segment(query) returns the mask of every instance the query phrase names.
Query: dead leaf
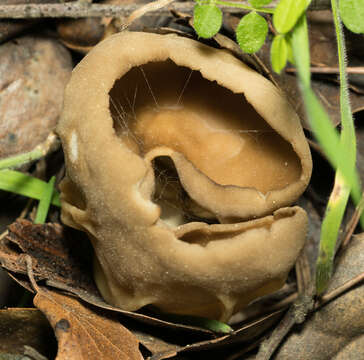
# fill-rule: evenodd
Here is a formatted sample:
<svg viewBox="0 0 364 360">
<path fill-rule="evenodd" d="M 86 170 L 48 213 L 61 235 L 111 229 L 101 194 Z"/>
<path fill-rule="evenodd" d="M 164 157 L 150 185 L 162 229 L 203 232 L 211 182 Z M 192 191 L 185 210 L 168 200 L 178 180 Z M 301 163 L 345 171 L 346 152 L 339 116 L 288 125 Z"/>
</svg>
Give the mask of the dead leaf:
<svg viewBox="0 0 364 360">
<path fill-rule="evenodd" d="M 11 308 L 0 310 L 0 358 L 5 355 L 15 354 L 24 355 L 24 345 L 34 349 L 38 352 L 49 357 L 54 355 L 54 351 L 56 348 L 56 341 L 54 337 L 52 329 L 44 315 L 37 309 Z"/>
<path fill-rule="evenodd" d="M 45 314 L 53 328 L 58 341 L 58 349 L 57 360 L 109 360 L 122 359 L 129 360 L 142 360 L 143 358 L 139 350 L 139 343 L 135 336 L 123 326 L 114 317 L 102 313 L 98 310 L 89 308 L 75 298 L 42 288 L 39 288 L 37 294 L 34 299 L 34 304 Z"/>
<path fill-rule="evenodd" d="M 307 360 L 312 359 L 329 360 L 364 359 L 364 318 L 363 314 L 364 304 L 364 284 L 362 283 L 343 294 L 315 312 L 309 318 L 297 331 L 291 333 L 274 358 L 277 360 Z M 364 272 L 364 233 L 353 238 L 339 260 L 338 264 L 327 292 L 332 291 L 351 279 Z"/>
<path fill-rule="evenodd" d="M 24 219 L 19 219 L 8 227 L 9 231 L 0 244 L 0 261 L 6 269 L 20 273 L 27 274 L 26 265 L 22 253 L 30 255 L 33 259 L 34 271 L 35 276 L 39 279 L 48 279 L 67 284 L 72 283 L 74 287 L 84 289 L 85 291 L 97 293 L 97 290 L 92 278 L 92 252 L 88 245 L 88 240 L 80 234 L 66 228 L 59 224 L 52 223 L 36 225 L 29 221 Z"/>
<path fill-rule="evenodd" d="M 9 156 L 31 150 L 46 139 L 55 126 L 60 114 L 62 106 L 64 89 L 70 77 L 72 68 L 72 59 L 67 50 L 55 40 L 38 37 L 24 36 L 8 42 L 0 46 L 0 158 Z"/>
</svg>

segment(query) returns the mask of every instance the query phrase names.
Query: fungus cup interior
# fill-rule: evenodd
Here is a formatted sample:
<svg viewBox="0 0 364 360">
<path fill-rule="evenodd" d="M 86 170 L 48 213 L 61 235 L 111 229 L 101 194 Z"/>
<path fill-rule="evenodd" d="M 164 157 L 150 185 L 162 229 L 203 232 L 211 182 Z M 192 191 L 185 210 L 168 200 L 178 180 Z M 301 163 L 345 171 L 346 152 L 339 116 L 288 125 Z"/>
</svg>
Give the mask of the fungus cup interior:
<svg viewBox="0 0 364 360">
<path fill-rule="evenodd" d="M 110 108 L 114 123 L 114 129 L 121 140 L 131 151 L 151 161 L 155 174 L 155 190 L 153 200 L 162 208 L 161 219 L 175 226 L 191 221 L 203 220 L 212 223 L 217 222 L 214 215 L 192 200 L 179 181 L 179 175 L 172 160 L 164 149 L 171 149 L 182 154 L 200 172 L 217 184 L 225 186 L 231 185 L 243 188 L 253 188 L 264 194 L 274 190 L 279 190 L 299 180 L 302 170 L 300 160 L 289 142 L 279 135 L 258 113 L 249 103 L 242 94 L 235 94 L 228 89 L 202 77 L 201 73 L 175 64 L 170 60 L 160 62 L 151 62 L 133 68 L 115 83 L 109 94 Z M 159 155 L 147 156 L 156 149 Z"/>
</svg>

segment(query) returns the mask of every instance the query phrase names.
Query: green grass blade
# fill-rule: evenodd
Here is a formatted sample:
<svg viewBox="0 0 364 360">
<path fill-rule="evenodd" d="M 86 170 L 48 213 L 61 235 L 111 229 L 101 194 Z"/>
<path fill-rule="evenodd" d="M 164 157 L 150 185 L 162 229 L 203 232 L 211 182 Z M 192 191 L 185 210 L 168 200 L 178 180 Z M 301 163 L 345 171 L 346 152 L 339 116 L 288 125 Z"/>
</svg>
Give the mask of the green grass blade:
<svg viewBox="0 0 364 360">
<path fill-rule="evenodd" d="M 359 178 L 355 168 L 356 150 L 355 131 L 348 97 L 346 80 L 345 76 L 341 77 L 341 105 L 342 131 L 340 136 L 333 126 L 327 113 L 314 93 L 311 87 L 309 65 L 310 67 L 307 23 L 304 15 L 297 24 L 292 35 L 292 47 L 296 65 L 298 70 L 300 86 L 304 100 L 306 110 L 315 136 L 323 149 L 329 160 L 336 170 L 335 185 L 330 197 L 321 229 L 319 257 L 317 261 L 316 278 L 316 289 L 318 294 L 322 293 L 327 287 L 332 271 L 337 238 L 350 193 L 351 191 L 355 200 L 359 201 L 361 192 Z M 340 64 L 340 72 L 345 71 L 345 63 L 344 58 L 345 48 L 341 32 L 338 32 L 338 41 Z M 339 21 L 338 14 L 334 12 L 337 21 Z"/>
<path fill-rule="evenodd" d="M 316 290 L 319 295 L 325 291 L 329 283 L 332 273 L 337 237 L 338 239 L 339 230 L 349 198 L 351 187 L 353 187 L 353 195 L 356 199 L 360 194 L 360 190 L 354 182 L 348 183 L 341 175 L 341 169 L 345 166 L 348 172 L 355 174 L 356 166 L 356 137 L 353 119 L 349 99 L 346 71 L 345 46 L 344 37 L 340 17 L 338 11 L 338 5 L 337 0 L 332 0 L 331 3 L 337 39 L 340 75 L 340 100 L 341 122 L 342 128 L 340 137 L 339 160 L 338 168 L 335 179 L 335 184 L 327 206 L 326 214 L 322 225 L 319 255 L 317 260 L 316 275 Z"/>
<path fill-rule="evenodd" d="M 34 223 L 37 224 L 41 224 L 45 223 L 51 203 L 52 197 L 54 190 L 55 178 L 53 175 L 52 177 L 48 183 L 44 188 L 44 190 L 41 199 L 40 199 Z"/>
<path fill-rule="evenodd" d="M 337 172 L 335 178 L 335 184 L 327 205 L 326 212 L 321 229 L 319 254 L 316 265 L 316 293 L 319 295 L 325 291 L 327 287 L 332 274 L 336 245 L 340 227 L 345 211 L 350 194 L 350 189 L 338 171 Z"/>
<path fill-rule="evenodd" d="M 41 199 L 44 192 L 48 185 L 47 183 L 41 180 L 22 173 L 17 171 L 11 170 L 0 170 L 0 190 L 12 192 L 20 195 L 39 200 Z M 60 206 L 59 193 L 56 191 L 54 191 L 52 199 L 51 204 L 56 206 Z"/>
<path fill-rule="evenodd" d="M 310 73 L 309 47 L 307 25 L 305 16 L 303 16 L 297 24 L 292 34 L 292 38 L 291 42 L 296 65 L 298 72 L 300 88 L 304 99 L 305 107 L 314 135 L 322 148 L 331 164 L 335 169 L 340 168 L 342 176 L 351 186 L 353 196 L 356 202 L 360 201 L 360 185 L 359 178 L 351 163 L 345 160 L 346 149 L 341 147 L 341 140 L 338 132 L 333 126 L 331 121 L 326 111 L 311 88 Z M 340 159 L 343 154 L 343 160 Z"/>
</svg>

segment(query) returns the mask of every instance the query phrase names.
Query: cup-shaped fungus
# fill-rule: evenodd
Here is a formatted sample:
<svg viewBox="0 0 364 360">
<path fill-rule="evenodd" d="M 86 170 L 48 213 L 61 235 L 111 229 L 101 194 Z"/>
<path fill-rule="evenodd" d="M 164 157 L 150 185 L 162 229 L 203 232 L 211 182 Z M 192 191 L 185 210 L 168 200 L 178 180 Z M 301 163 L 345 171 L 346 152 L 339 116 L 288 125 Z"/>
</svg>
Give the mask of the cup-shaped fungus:
<svg viewBox="0 0 364 360">
<path fill-rule="evenodd" d="M 286 208 L 301 195 L 308 183 L 312 166 L 310 153 L 298 117 L 279 91 L 267 80 L 227 52 L 209 47 L 192 40 L 174 35 L 159 35 L 147 33 L 123 33 L 112 36 L 95 47 L 78 65 L 66 90 L 64 108 L 58 131 L 62 139 L 66 160 L 67 174 L 61 185 L 63 223 L 87 232 L 95 250 L 95 279 L 101 293 L 109 303 L 127 310 L 135 310 L 149 304 L 171 313 L 196 315 L 225 320 L 255 298 L 276 290 L 282 286 L 303 245 L 306 234 L 307 214 L 299 207 Z"/>
</svg>

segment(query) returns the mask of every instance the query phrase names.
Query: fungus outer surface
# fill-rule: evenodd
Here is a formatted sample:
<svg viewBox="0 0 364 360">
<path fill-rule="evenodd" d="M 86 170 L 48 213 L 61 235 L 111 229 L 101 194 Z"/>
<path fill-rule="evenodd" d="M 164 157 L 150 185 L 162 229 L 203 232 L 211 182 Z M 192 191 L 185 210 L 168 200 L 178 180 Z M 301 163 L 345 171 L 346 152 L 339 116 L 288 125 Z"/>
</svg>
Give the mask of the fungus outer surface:
<svg viewBox="0 0 364 360">
<path fill-rule="evenodd" d="M 95 249 L 95 280 L 106 301 L 127 310 L 135 310 L 145 305 L 152 304 L 167 312 L 197 315 L 224 320 L 256 298 L 281 287 L 303 245 L 306 234 L 307 216 L 299 207 L 286 208 L 304 192 L 310 177 L 312 164 L 308 146 L 298 118 L 286 100 L 271 83 L 225 51 L 213 49 L 192 40 L 175 36 L 140 33 L 123 33 L 111 37 L 94 48 L 75 69 L 66 91 L 64 109 L 58 128 L 65 150 L 67 174 L 61 185 L 62 219 L 66 224 L 87 231 Z"/>
</svg>

